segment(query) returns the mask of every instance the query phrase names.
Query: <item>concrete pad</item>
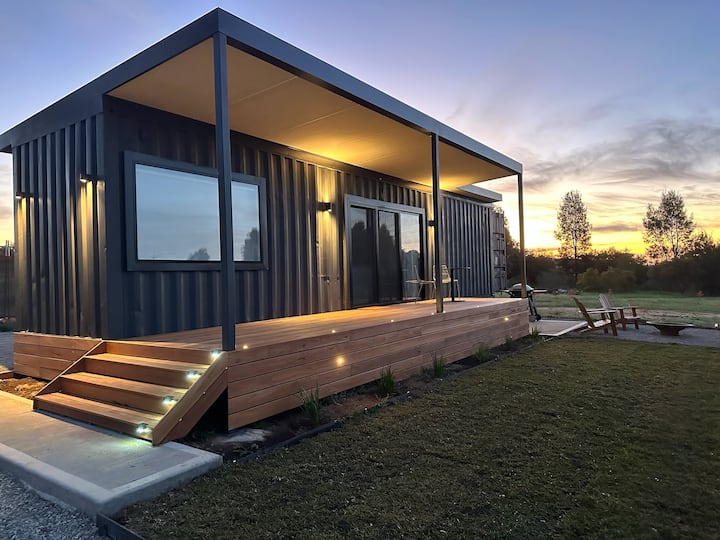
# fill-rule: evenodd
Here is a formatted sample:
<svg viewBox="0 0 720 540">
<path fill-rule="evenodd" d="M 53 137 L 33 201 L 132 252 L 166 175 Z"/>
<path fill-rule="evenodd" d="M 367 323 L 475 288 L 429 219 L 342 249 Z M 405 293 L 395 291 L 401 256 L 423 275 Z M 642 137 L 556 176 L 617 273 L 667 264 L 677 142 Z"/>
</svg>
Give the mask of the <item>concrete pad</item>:
<svg viewBox="0 0 720 540">
<path fill-rule="evenodd" d="M 31 401 L 0 391 L 0 469 L 15 476 L 47 498 L 74 507 L 91 516 L 101 513 L 115 515 L 124 507 L 182 485 L 194 478 L 222 465 L 222 456 L 176 443 L 154 447 L 148 442 L 88 425 L 33 411 Z"/>
<path fill-rule="evenodd" d="M 534 328 L 538 328 L 541 336 L 548 336 L 557 337 L 575 330 L 583 328 L 587 326 L 587 323 L 581 321 L 555 320 L 540 319 L 542 320 L 530 323 L 530 327 L 531 333 Z"/>
</svg>

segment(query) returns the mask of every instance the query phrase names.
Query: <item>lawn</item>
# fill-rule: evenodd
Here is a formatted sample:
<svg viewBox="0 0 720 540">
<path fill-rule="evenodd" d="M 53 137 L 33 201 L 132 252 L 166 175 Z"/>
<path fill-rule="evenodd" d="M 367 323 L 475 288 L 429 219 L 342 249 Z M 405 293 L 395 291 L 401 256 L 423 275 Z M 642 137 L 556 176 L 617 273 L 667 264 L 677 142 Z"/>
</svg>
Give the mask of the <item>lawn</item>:
<svg viewBox="0 0 720 540">
<path fill-rule="evenodd" d="M 124 518 L 127 525 L 147 538 L 456 538 L 489 537 L 708 538 L 720 536 L 720 349 L 587 339 L 567 339 L 548 342 L 446 381 L 424 395 L 369 415 L 357 416 L 338 431 L 321 435 L 300 445 L 248 464 L 231 464 L 185 487 L 129 509 Z"/>
<path fill-rule="evenodd" d="M 632 305 L 638 306 L 638 313 L 643 319 L 650 320 L 659 318 L 665 320 L 691 323 L 703 327 L 713 328 L 716 322 L 720 322 L 720 297 L 708 297 L 686 296 L 676 293 L 653 291 L 638 291 L 630 293 L 616 293 L 609 296 L 617 306 Z M 576 307 L 570 295 L 557 295 L 540 293 L 534 297 L 539 311 L 543 317 L 570 318 L 579 318 Z M 588 307 L 600 307 L 597 293 L 584 292 L 577 295 L 580 300 Z"/>
</svg>

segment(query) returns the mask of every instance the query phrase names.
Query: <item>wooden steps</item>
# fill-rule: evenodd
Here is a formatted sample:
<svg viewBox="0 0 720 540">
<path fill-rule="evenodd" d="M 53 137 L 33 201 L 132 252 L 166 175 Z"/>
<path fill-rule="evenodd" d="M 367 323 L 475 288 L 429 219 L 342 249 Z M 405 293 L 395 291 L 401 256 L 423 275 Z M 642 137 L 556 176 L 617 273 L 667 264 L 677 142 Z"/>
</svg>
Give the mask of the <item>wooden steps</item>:
<svg viewBox="0 0 720 540">
<path fill-rule="evenodd" d="M 149 412 L 122 407 L 83 398 L 59 392 L 48 394 L 36 397 L 36 409 L 54 413 L 148 440 L 152 440 L 151 435 L 152 431 L 163 415 Z"/>
<path fill-rule="evenodd" d="M 189 388 L 197 377 L 205 371 L 208 365 L 185 362 L 179 362 L 171 360 L 163 360 L 105 353 L 86 356 L 86 369 L 90 372 L 118 378 L 129 378 L 133 380 L 182 388 Z"/>
<path fill-rule="evenodd" d="M 116 405 L 135 409 L 151 411 L 160 414 L 167 412 L 169 403 L 173 401 L 177 401 L 185 394 L 186 390 L 178 388 L 107 376 L 94 373 L 81 372 L 65 375 L 61 378 L 62 392 L 91 400 L 102 401 Z"/>
<path fill-rule="evenodd" d="M 205 388 L 211 386 L 220 372 L 215 365 L 211 382 L 202 378 L 213 365 L 214 357 L 207 351 L 181 349 L 153 344 L 148 346 L 116 342 L 103 342 L 81 358 L 52 381 L 35 397 L 34 408 L 114 430 L 159 444 L 166 441 L 171 434 L 174 439 L 183 436 L 194 426 L 190 421 L 180 425 L 187 413 L 198 419 L 217 396 L 206 396 Z M 201 389 L 191 392 L 190 399 L 184 399 L 195 385 Z M 198 402 L 203 411 L 192 410 Z"/>
</svg>

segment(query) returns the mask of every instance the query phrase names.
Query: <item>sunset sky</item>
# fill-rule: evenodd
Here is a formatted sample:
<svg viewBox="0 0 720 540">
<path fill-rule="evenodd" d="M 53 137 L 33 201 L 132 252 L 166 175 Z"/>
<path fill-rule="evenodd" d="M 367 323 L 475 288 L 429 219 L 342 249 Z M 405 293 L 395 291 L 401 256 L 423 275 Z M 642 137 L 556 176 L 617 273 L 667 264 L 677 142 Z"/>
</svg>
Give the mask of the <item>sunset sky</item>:
<svg viewBox="0 0 720 540">
<path fill-rule="evenodd" d="M 663 189 L 678 189 L 700 228 L 720 237 L 720 1 L 536 1 L 494 2 L 478 0 L 265 1 L 260 2 L 220 1 L 219 6 L 523 163 L 525 171 L 526 244 L 532 248 L 555 247 L 556 209 L 564 192 L 577 188 L 588 206 L 594 247 L 642 250 L 642 218 L 649 203 L 658 203 Z M 6 130 L 218 5 L 216 1 L 78 0 L 15 2 L 4 0 L 0 14 L 0 48 L 3 52 L 0 85 L 0 133 Z M 0 243 L 12 238 L 12 164 L 9 155 L 0 154 Z M 515 179 L 483 185 L 504 194 L 504 206 L 517 237 Z"/>
</svg>

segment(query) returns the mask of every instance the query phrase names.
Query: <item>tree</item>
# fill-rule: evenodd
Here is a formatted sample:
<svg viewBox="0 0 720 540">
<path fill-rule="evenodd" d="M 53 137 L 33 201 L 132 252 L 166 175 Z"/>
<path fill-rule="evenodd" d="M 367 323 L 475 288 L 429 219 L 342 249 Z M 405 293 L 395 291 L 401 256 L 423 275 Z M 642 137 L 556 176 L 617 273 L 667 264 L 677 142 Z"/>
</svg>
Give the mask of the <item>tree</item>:
<svg viewBox="0 0 720 540">
<path fill-rule="evenodd" d="M 649 258 L 656 260 L 666 260 L 676 259 L 693 248 L 692 238 L 694 227 L 693 217 L 687 215 L 682 196 L 673 189 L 662 193 L 660 205 L 656 207 L 652 204 L 648 204 L 646 215 L 643 220 L 643 239 L 646 245 Z"/>
<path fill-rule="evenodd" d="M 193 261 L 208 261 L 210 258 L 206 247 L 202 247 L 197 250 L 188 256 L 188 260 Z"/>
<path fill-rule="evenodd" d="M 506 259 L 506 274 L 508 281 L 507 285 L 510 286 L 511 282 L 519 282 L 521 279 L 522 257 L 518 242 L 512 238 L 509 227 L 507 216 L 503 215 Z"/>
<path fill-rule="evenodd" d="M 573 190 L 563 196 L 557 215 L 558 226 L 554 233 L 555 238 L 561 242 L 559 250 L 560 258 L 573 259 L 573 275 L 577 281 L 577 263 L 579 256 L 589 252 L 591 247 L 591 225 L 588 220 L 586 207 L 579 191 Z"/>
</svg>

